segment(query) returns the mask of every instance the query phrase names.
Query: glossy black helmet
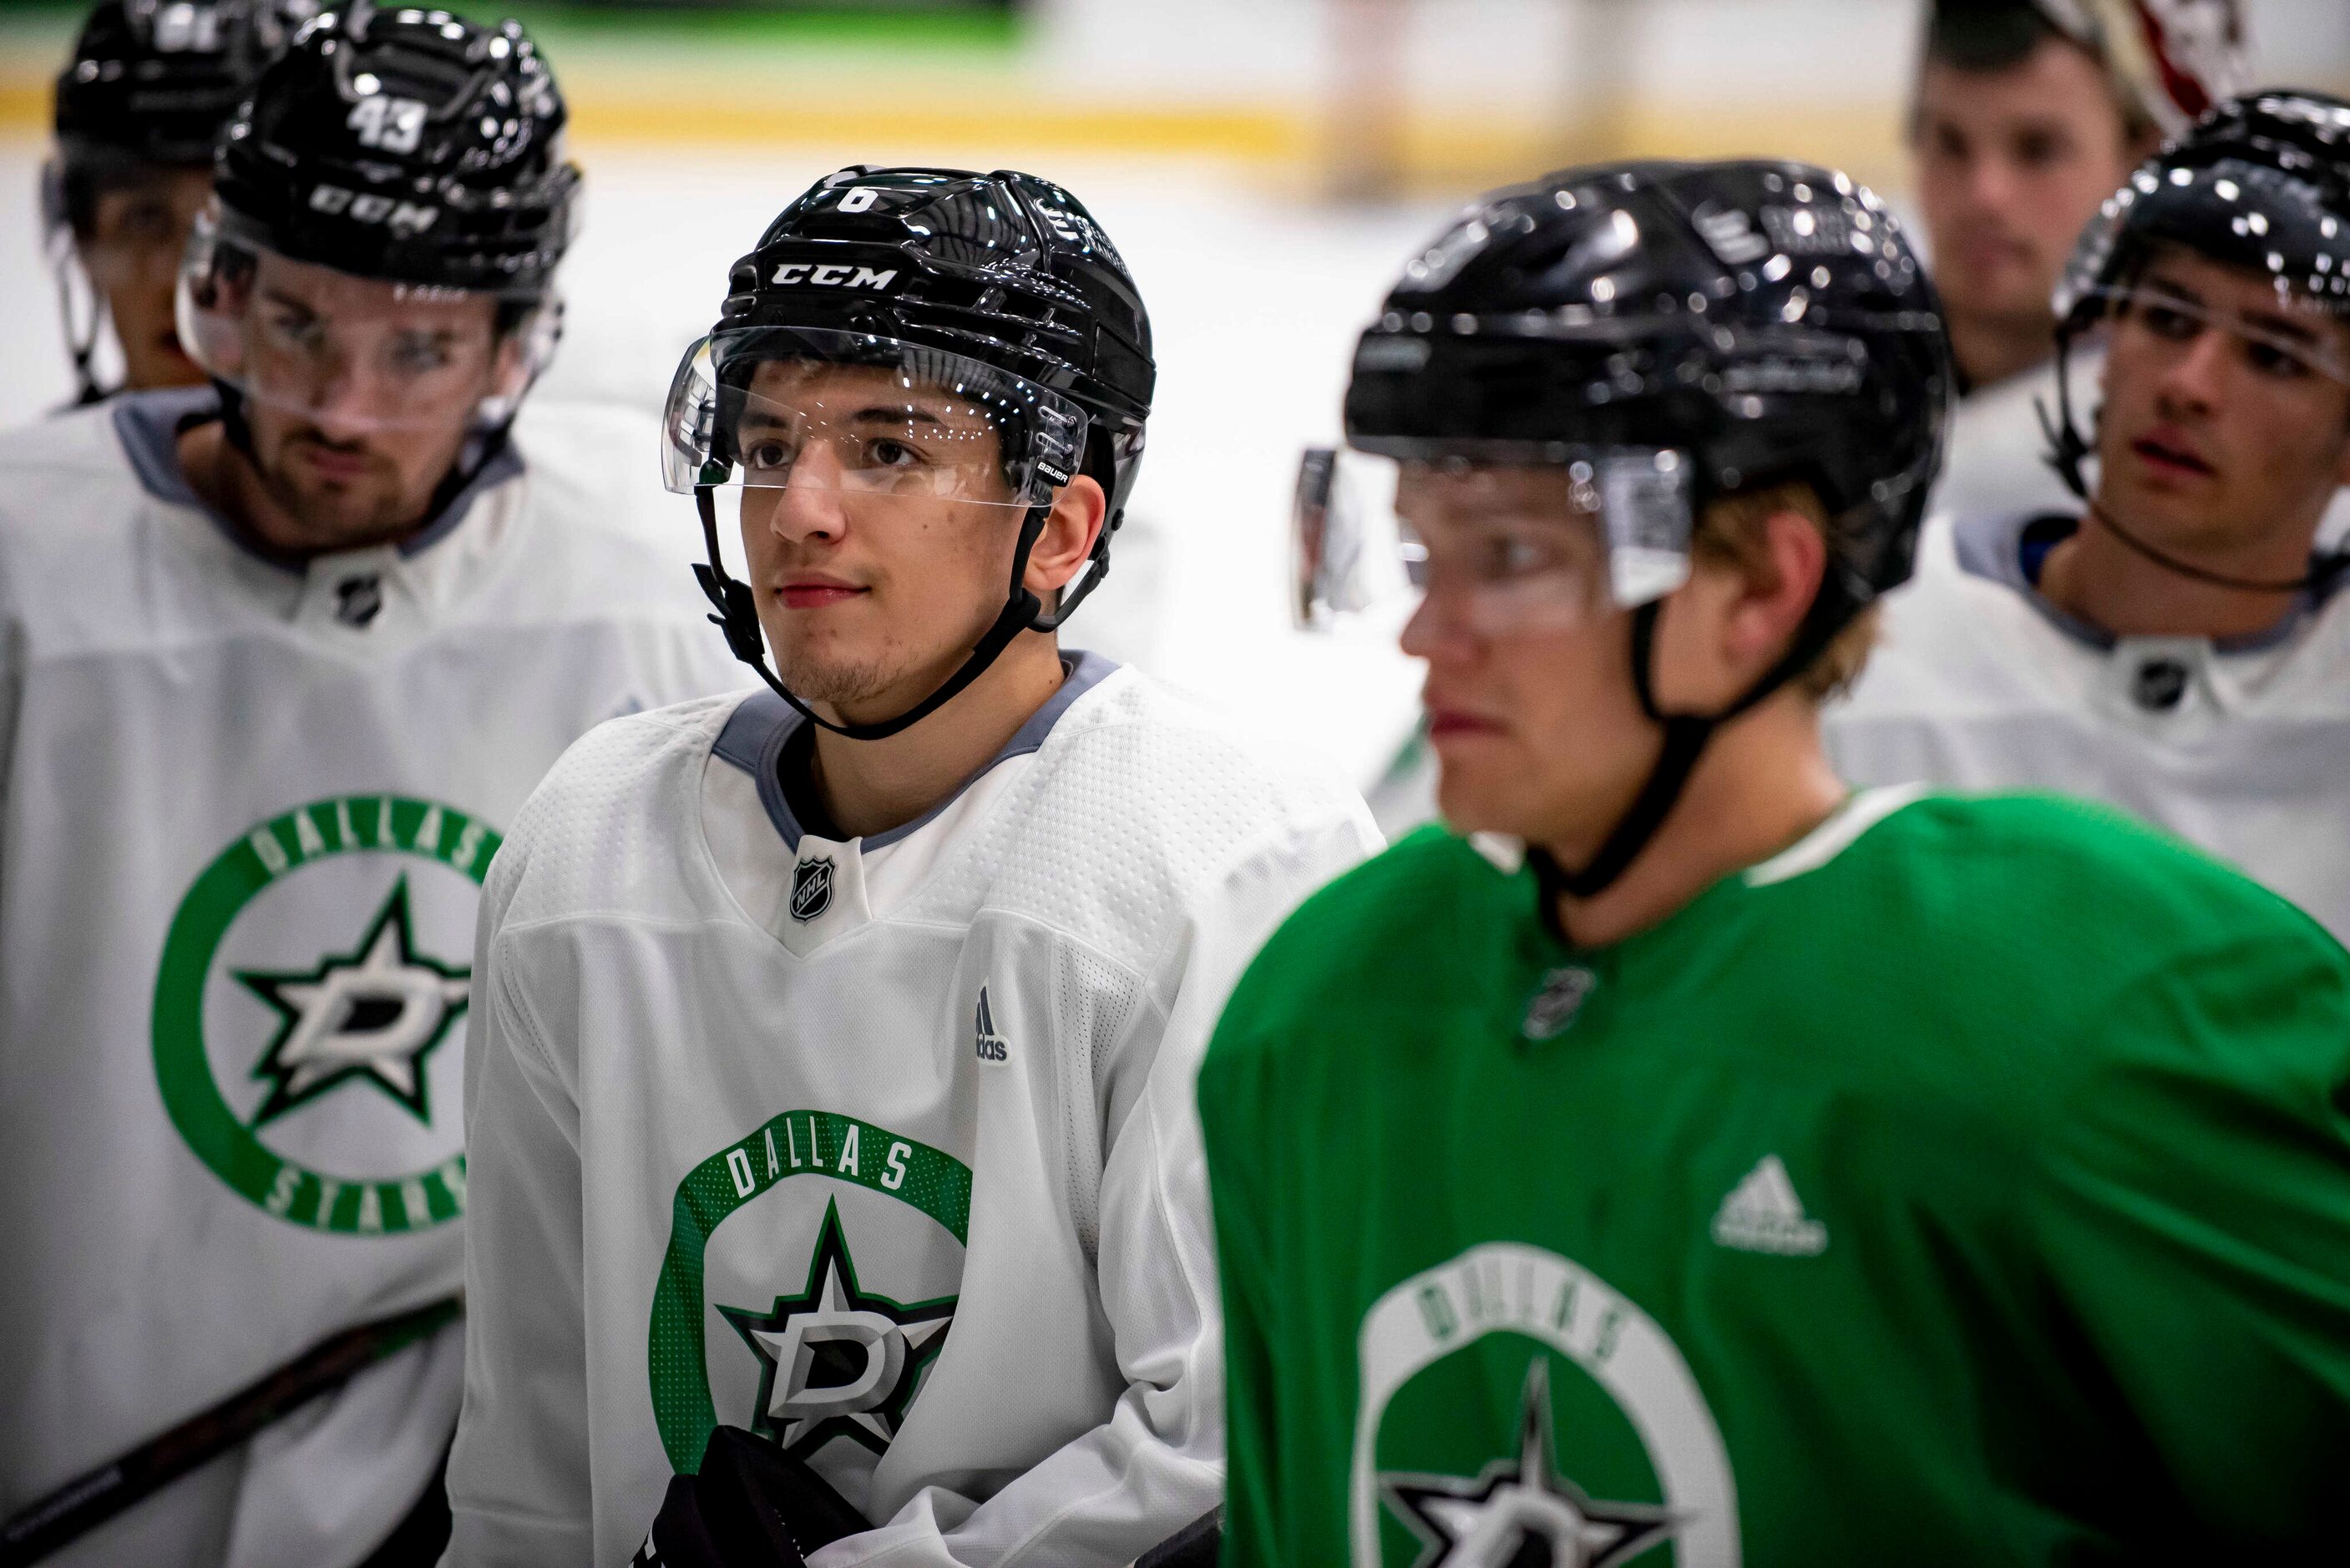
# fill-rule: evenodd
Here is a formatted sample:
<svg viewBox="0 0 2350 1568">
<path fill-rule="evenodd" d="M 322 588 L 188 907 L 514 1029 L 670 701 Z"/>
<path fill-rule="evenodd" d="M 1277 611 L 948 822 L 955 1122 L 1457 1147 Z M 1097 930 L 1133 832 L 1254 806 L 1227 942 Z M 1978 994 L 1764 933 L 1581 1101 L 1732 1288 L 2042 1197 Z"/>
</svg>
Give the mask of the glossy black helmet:
<svg viewBox="0 0 2350 1568">
<path fill-rule="evenodd" d="M 2085 231 L 2056 294 L 2060 319 L 2100 314 L 2099 294 L 2126 285 L 2157 244 L 2174 244 L 2227 265 L 2270 275 L 2281 295 L 2333 315 L 2350 315 L 2350 101 L 2310 91 L 2276 89 L 2223 102 L 2137 170 Z"/>
<path fill-rule="evenodd" d="M 1358 344 L 1344 410 L 1349 445 L 1405 459 L 1619 449 L 1669 449 L 1693 462 L 1691 506 L 1713 494 L 1794 477 L 1808 481 L 1838 524 L 1841 575 L 1823 588 L 1836 624 L 1908 576 L 1928 490 L 1939 466 L 1953 373 L 1938 298 L 1897 223 L 1872 194 L 1831 170 L 1786 161 L 1740 161 L 1709 163 L 1645 161 L 1569 170 L 1482 198 L 1410 264 Z"/>
<path fill-rule="evenodd" d="M 825 178 L 785 209 L 733 269 L 716 331 L 756 326 L 846 329 L 928 345 L 990 365 L 1069 399 L 1090 421 L 1086 467 L 1104 486 L 1114 529 L 1138 474 L 1155 382 L 1149 316 L 1121 256 L 1089 213 L 1069 191 L 1021 171 L 851 166 Z"/>
<path fill-rule="evenodd" d="M 160 167 L 209 168 L 219 135 L 261 70 L 314 6 L 280 0 L 101 0 L 86 19 L 55 91 L 54 128 L 60 156 L 68 171 L 82 160 L 112 156 Z"/>
<path fill-rule="evenodd" d="M 227 129 L 214 171 L 224 234 L 296 260 L 382 280 L 522 296 L 545 291 L 571 236 L 578 173 L 561 146 L 567 111 L 551 73 L 516 23 L 486 27 L 442 10 L 383 9 L 359 0 L 308 23 L 255 84 L 252 99 Z"/>
<path fill-rule="evenodd" d="M 1116 248 L 1075 195 L 1046 181 L 1021 172 L 853 166 L 824 178 L 785 208 L 733 268 L 718 323 L 682 358 L 665 411 L 664 473 L 671 489 L 698 495 L 709 561 L 698 570 L 734 652 L 812 722 L 860 739 L 893 734 L 933 711 L 979 675 L 1023 629 L 1056 630 L 1107 573 L 1113 536 L 1138 476 L 1155 381 L 1149 323 L 1138 290 Z M 942 463 L 922 480 L 930 494 L 999 510 L 1017 524 L 1017 549 L 1003 610 L 953 676 L 910 710 L 885 722 L 839 725 L 812 711 L 770 669 L 751 595 L 723 568 L 712 491 L 726 486 L 802 488 L 807 468 L 761 462 L 743 431 L 773 428 L 760 381 L 811 362 L 865 367 L 908 395 L 947 397 L 967 438 L 994 454 L 983 478 L 964 463 Z M 1095 479 L 1106 495 L 1106 513 L 1088 563 L 1047 607 L 1021 580 L 1055 493 L 1080 472 Z M 785 418 L 805 430 L 810 411 L 803 405 Z"/>
</svg>

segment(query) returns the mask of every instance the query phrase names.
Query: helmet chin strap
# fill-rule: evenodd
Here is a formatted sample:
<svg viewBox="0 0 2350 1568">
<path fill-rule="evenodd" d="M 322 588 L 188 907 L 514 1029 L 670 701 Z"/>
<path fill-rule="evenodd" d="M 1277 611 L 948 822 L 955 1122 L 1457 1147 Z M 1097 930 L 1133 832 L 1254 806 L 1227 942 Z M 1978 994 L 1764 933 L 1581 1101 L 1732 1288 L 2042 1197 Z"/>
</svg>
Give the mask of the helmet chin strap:
<svg viewBox="0 0 2350 1568">
<path fill-rule="evenodd" d="M 47 231 L 47 248 L 78 387 L 74 406 L 85 407 L 102 400 L 110 394 L 98 383 L 93 362 L 105 306 L 85 265 L 78 260 L 67 211 L 64 172 L 55 159 L 45 162 L 41 172 L 41 202 Z"/>
<path fill-rule="evenodd" d="M 1029 560 L 1052 509 L 1049 504 L 1030 505 L 1022 520 L 1004 607 L 962 663 L 942 684 L 909 710 L 891 718 L 867 723 L 840 723 L 826 719 L 785 686 L 767 661 L 764 636 L 752 588 L 725 572 L 719 546 L 712 483 L 695 488 L 708 559 L 693 567 L 698 581 L 717 612 L 708 618 L 723 630 L 734 657 L 754 669 L 770 689 L 815 725 L 853 740 L 877 740 L 897 734 L 930 715 L 973 683 L 1024 630 L 1056 630 L 1107 571 L 1106 552 L 1097 548 L 1087 580 L 1050 616 L 1024 581 Z M 1105 521 L 1104 538 L 1114 524 Z"/>
<path fill-rule="evenodd" d="M 1662 750 L 1638 794 L 1588 862 L 1579 868 L 1564 867 L 1544 847 L 1531 846 L 1528 858 L 1534 868 L 1546 920 L 1553 918 L 1557 897 L 1592 898 L 1615 884 L 1652 841 L 1685 790 L 1704 749 L 1719 727 L 1757 706 L 1805 668 L 1849 622 L 1864 599 L 1833 578 L 1825 580 L 1805 619 L 1778 660 L 1731 704 L 1713 714 L 1667 713 L 1659 706 L 1654 689 L 1654 640 L 1662 601 L 1651 600 L 1632 610 L 1630 631 L 1634 686 L 1644 714 L 1662 728 Z"/>
<path fill-rule="evenodd" d="M 2338 553 L 2315 556 L 2309 571 L 2293 579 L 2253 579 L 2212 571 L 2164 551 L 2123 524 L 2101 502 L 2094 499 L 2086 501 L 2088 510 L 2113 535 L 2134 552 L 2170 572 L 2193 580 L 2236 590 L 2283 594 L 2327 590 L 2350 566 L 2350 556 Z"/>
</svg>

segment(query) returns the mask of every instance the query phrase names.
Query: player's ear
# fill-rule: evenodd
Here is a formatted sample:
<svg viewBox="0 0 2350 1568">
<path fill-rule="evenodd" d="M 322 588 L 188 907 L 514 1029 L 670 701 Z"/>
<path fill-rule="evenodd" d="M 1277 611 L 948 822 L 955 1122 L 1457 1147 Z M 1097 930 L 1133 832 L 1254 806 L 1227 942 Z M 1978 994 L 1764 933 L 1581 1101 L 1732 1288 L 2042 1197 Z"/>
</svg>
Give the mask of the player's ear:
<svg viewBox="0 0 2350 1568">
<path fill-rule="evenodd" d="M 1028 562 L 1023 584 L 1041 598 L 1068 584 L 1091 554 L 1106 521 L 1107 498 L 1099 483 L 1090 476 L 1079 475 L 1059 489 Z"/>
<path fill-rule="evenodd" d="M 1756 678 L 1777 660 L 1804 621 L 1824 579 L 1826 567 L 1827 544 L 1818 526 L 1797 511 L 1780 508 L 1762 522 L 1759 545 L 1744 573 L 1747 590 L 1732 611 L 1726 631 L 1734 661 L 1753 664 Z"/>
<path fill-rule="evenodd" d="M 1692 558 L 1692 577 L 1666 600 L 1659 628 L 1658 699 L 1668 708 L 1711 712 L 1737 700 L 1777 661 L 1804 618 L 1826 567 L 1826 545 L 1817 526 L 1796 510 L 1779 508 L 1739 524 L 1740 538 L 1733 549 L 1700 550 Z"/>
</svg>

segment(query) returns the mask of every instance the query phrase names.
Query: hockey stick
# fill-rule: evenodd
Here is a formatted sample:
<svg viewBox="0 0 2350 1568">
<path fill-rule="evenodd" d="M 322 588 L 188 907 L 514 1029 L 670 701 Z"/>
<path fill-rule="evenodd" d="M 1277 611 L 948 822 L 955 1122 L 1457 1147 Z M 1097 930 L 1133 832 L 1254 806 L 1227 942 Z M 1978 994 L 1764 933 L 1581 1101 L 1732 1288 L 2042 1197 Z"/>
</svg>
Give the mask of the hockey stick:
<svg viewBox="0 0 2350 1568">
<path fill-rule="evenodd" d="M 20 1568 L 37 1563 L 186 1473 L 255 1435 L 302 1406 L 338 1387 L 361 1371 L 434 1333 L 462 1314 L 463 1297 L 454 1295 L 340 1332 L 287 1365 L 118 1458 L 81 1474 L 20 1510 L 0 1526 L 0 1568 Z"/>
<path fill-rule="evenodd" d="M 1213 1568 L 1220 1554 L 1223 1512 L 1222 1506 L 1212 1509 L 1137 1559 L 1133 1568 Z"/>
</svg>

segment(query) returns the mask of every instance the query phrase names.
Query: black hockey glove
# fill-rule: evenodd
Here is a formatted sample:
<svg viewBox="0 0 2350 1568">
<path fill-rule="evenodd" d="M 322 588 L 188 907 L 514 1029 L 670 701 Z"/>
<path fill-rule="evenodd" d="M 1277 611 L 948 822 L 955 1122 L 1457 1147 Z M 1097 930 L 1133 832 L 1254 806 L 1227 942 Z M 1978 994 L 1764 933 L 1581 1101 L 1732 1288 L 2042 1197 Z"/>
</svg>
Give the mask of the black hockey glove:
<svg viewBox="0 0 2350 1568">
<path fill-rule="evenodd" d="M 673 1477 L 650 1532 L 632 1562 L 633 1568 L 804 1568 L 804 1553 L 870 1527 L 813 1469 L 771 1442 L 742 1428 L 721 1426 L 712 1430 L 697 1475 Z"/>
</svg>

